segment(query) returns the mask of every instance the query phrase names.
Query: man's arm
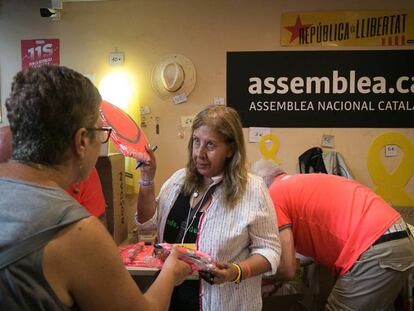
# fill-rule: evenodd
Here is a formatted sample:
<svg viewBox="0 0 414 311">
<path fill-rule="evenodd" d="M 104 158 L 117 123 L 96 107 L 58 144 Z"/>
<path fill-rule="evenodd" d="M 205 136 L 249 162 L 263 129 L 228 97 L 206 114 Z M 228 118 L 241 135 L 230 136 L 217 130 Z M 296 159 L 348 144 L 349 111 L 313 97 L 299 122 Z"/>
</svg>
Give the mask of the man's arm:
<svg viewBox="0 0 414 311">
<path fill-rule="evenodd" d="M 87 217 L 59 231 L 56 235 L 45 247 L 43 265 L 46 279 L 61 301 L 68 306 L 72 306 L 75 302 L 81 310 L 158 310 L 156 311 L 167 310 L 174 285 L 181 283 L 190 271 L 190 267 L 183 262 L 178 260 L 176 256 L 168 257 L 159 275 L 144 296 L 123 265 L 117 247 L 107 231 L 96 217 Z"/>
<path fill-rule="evenodd" d="M 277 270 L 276 277 L 285 280 L 290 280 L 294 278 L 296 271 L 296 258 L 294 242 L 293 235 L 291 227 L 287 227 L 279 230 L 279 236 L 282 249 L 280 262 L 279 266 Z"/>
</svg>

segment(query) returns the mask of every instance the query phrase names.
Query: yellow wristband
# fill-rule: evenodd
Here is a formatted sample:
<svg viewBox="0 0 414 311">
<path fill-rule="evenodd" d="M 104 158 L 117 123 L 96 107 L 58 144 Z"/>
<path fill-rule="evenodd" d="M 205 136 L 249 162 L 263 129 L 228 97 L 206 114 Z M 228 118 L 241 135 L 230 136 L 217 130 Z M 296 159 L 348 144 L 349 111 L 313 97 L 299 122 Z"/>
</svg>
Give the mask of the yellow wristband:
<svg viewBox="0 0 414 311">
<path fill-rule="evenodd" d="M 242 275 L 242 272 L 240 266 L 238 264 L 232 263 L 232 265 L 236 267 L 237 273 L 238 273 L 236 279 L 232 281 L 232 282 L 237 284 L 240 283 Z"/>
</svg>

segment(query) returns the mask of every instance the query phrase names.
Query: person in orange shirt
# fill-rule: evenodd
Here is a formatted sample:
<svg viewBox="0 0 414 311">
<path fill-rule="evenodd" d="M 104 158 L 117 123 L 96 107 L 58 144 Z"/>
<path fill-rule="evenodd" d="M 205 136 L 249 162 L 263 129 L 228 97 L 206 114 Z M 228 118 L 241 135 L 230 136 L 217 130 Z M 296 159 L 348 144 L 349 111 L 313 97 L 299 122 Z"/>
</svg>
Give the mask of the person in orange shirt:
<svg viewBox="0 0 414 311">
<path fill-rule="evenodd" d="M 88 178 L 85 180 L 70 186 L 65 190 L 92 214 L 103 221 L 105 221 L 105 208 L 106 204 L 97 170 L 94 167 Z"/>
<path fill-rule="evenodd" d="M 301 254 L 312 258 L 318 263 L 329 268 L 336 280 L 333 288 L 328 298 L 325 310 L 391 310 L 394 301 L 406 280 L 410 271 L 414 266 L 414 247 L 412 236 L 400 214 L 371 189 L 353 180 L 329 174 L 304 174 L 288 175 L 271 161 L 261 160 L 261 170 L 256 162 L 252 171 L 263 178 L 269 187 L 269 191 L 276 211 L 282 250 L 281 262 L 276 275 L 284 279 L 292 279 L 296 270 L 295 251 Z"/>
<path fill-rule="evenodd" d="M 65 190 L 90 213 L 98 218 L 105 223 L 105 209 L 106 205 L 100 180 L 96 168 L 93 168 L 88 178 L 76 184 L 70 186 Z M 12 152 L 12 138 L 10 128 L 9 126 L 0 127 L 0 163 L 7 162 L 11 158 Z"/>
</svg>

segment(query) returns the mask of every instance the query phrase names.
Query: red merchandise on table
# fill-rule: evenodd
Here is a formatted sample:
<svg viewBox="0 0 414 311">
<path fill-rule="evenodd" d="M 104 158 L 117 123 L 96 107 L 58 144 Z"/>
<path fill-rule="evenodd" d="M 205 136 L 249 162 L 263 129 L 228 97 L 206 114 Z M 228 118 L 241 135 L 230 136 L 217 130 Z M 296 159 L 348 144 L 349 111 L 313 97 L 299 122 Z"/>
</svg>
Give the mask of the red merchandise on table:
<svg viewBox="0 0 414 311">
<path fill-rule="evenodd" d="M 125 266 L 129 266 L 149 268 L 156 268 L 161 269 L 163 262 L 160 258 L 153 257 L 154 249 L 154 245 L 145 245 L 144 242 L 138 242 L 137 244 L 133 244 L 124 246 L 119 246 L 120 253 L 122 258 L 122 260 Z"/>
<path fill-rule="evenodd" d="M 123 262 L 125 266 L 130 266 L 161 269 L 163 264 L 163 258 L 166 258 L 172 249 L 174 245 L 167 243 L 163 243 L 152 245 L 147 245 L 143 242 L 139 242 L 135 244 L 119 247 Z M 212 258 L 206 254 L 199 251 L 190 249 L 179 245 L 177 249 L 180 259 L 187 263 L 191 266 L 192 273 L 196 271 L 208 271 L 213 269 L 216 267 Z"/>
</svg>

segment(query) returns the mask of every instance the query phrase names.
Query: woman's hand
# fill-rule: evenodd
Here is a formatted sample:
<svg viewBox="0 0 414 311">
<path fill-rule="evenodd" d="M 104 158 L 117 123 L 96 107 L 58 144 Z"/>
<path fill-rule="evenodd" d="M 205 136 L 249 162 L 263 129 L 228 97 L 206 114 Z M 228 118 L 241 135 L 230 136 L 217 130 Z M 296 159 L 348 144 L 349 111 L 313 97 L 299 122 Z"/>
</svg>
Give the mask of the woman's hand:
<svg viewBox="0 0 414 311">
<path fill-rule="evenodd" d="M 210 271 L 211 273 L 215 275 L 214 280 L 214 284 L 223 284 L 221 283 L 231 282 L 235 281 L 238 276 L 238 271 L 236 267 L 232 264 L 227 263 L 227 264 L 220 263 L 216 262 L 216 268 Z"/>
<path fill-rule="evenodd" d="M 141 179 L 146 180 L 153 180 L 155 176 L 156 168 L 156 161 L 154 153 L 155 149 L 153 150 L 149 145 L 145 146 L 145 147 L 150 157 L 150 161 L 143 161 L 140 167 L 141 173 Z"/>
<path fill-rule="evenodd" d="M 175 286 L 179 285 L 184 282 L 187 276 L 191 273 L 191 269 L 190 265 L 179 259 L 178 258 L 178 253 L 175 246 L 172 250 L 171 252 L 165 260 L 162 270 L 167 270 L 172 272 L 174 276 L 174 284 Z"/>
</svg>

